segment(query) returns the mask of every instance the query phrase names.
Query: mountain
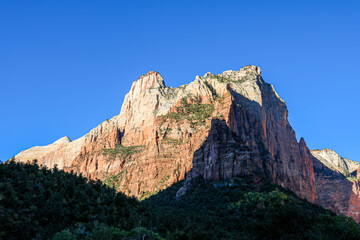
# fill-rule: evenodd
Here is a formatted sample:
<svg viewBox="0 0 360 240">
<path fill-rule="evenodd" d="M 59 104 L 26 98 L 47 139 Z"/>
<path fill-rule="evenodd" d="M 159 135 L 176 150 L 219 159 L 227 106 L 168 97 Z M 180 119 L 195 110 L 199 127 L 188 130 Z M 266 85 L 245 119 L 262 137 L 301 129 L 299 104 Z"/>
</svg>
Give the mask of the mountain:
<svg viewBox="0 0 360 240">
<path fill-rule="evenodd" d="M 358 196 L 351 188 L 343 189 L 356 200 L 350 201 L 334 195 L 331 205 L 323 196 L 334 193 L 336 186 L 324 174 L 326 165 L 312 156 L 303 138 L 298 143 L 294 131 L 288 121 L 288 111 L 285 103 L 278 95 L 272 86 L 263 80 L 260 67 L 250 65 L 242 68 L 238 71 L 226 71 L 217 75 L 207 73 L 202 77 L 198 75 L 192 83 L 175 88 L 167 87 L 161 75 L 156 72 L 150 72 L 136 80 L 124 100 L 120 114 L 104 122 L 79 139 L 71 141 L 67 138 L 63 138 L 47 146 L 30 148 L 15 156 L 16 161 L 25 162 L 37 159 L 39 163 L 51 168 L 56 165 L 65 171 L 79 173 L 90 179 L 99 179 L 127 195 L 143 199 L 155 194 L 181 180 L 185 180 L 183 186 L 176 192 L 179 198 L 193 187 L 193 180 L 201 177 L 209 181 L 220 181 L 240 176 L 256 179 L 260 177 L 293 191 L 299 196 L 308 200 L 345 214 L 345 201 L 354 210 L 348 215 L 357 216 Z M 325 178 L 328 185 L 334 187 L 334 191 L 324 193 L 322 186 Z M 341 184 L 353 184 L 340 174 Z M 315 171 L 323 177 L 316 177 Z"/>
</svg>

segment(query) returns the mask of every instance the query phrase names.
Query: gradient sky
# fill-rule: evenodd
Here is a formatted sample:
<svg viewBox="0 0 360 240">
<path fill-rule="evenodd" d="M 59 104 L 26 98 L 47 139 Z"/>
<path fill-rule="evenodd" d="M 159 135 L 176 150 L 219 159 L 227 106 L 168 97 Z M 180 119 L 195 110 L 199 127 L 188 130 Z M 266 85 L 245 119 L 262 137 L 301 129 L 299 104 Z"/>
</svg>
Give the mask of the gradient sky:
<svg viewBox="0 0 360 240">
<path fill-rule="evenodd" d="M 204 75 L 207 71 L 217 74 L 227 70 L 238 70 L 242 67 L 251 64 L 261 66 L 264 80 L 274 85 L 280 96 L 286 101 L 289 111 L 289 119 L 298 137 L 304 137 L 310 149 L 330 148 L 347 158 L 360 161 L 360 149 L 359 145 L 360 127 L 359 93 L 360 89 L 359 69 L 360 65 L 360 1 L 160 1 L 36 1 L 0 0 L 0 160 L 7 160 L 22 150 L 38 145 L 47 145 L 66 135 L 73 140 L 84 135 L 103 121 L 119 113 L 124 96 L 137 78 L 151 70 L 160 72 L 168 86 L 174 87 L 193 81 L 196 75 Z"/>
</svg>

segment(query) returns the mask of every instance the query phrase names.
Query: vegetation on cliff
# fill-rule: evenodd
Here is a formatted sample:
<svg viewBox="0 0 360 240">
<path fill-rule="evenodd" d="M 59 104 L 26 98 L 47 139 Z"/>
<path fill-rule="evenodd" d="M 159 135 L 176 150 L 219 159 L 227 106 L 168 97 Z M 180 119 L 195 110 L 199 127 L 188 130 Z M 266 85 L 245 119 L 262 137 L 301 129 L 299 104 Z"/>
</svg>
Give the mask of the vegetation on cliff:
<svg viewBox="0 0 360 240">
<path fill-rule="evenodd" d="M 205 104 L 201 103 L 198 99 L 194 98 L 183 98 L 180 106 L 176 107 L 176 111 L 172 112 L 169 113 L 163 116 L 162 115 L 163 121 L 170 119 L 176 122 L 181 122 L 184 120 L 186 120 L 190 122 L 192 127 L 206 123 L 205 122 L 205 120 L 209 118 L 214 110 L 214 106 L 210 104 Z"/>
<path fill-rule="evenodd" d="M 195 186 L 179 199 L 176 198 L 176 193 L 184 183 L 180 182 L 140 202 L 115 191 L 100 182 L 90 181 L 82 177 L 56 169 L 50 170 L 35 165 L 10 162 L 0 165 L 0 239 L 7 239 L 348 239 L 360 239 L 360 226 L 349 217 L 337 216 L 333 213 L 299 198 L 291 192 L 271 184 L 256 184 L 249 178 L 236 178 L 223 182 L 205 182 L 198 178 Z"/>
<path fill-rule="evenodd" d="M 125 159 L 129 158 L 134 154 L 141 152 L 144 147 L 145 146 L 124 146 L 120 144 L 119 144 L 112 148 L 106 148 L 102 150 L 102 154 L 106 156 L 109 155 L 111 160 L 113 160 L 118 157 Z"/>
</svg>

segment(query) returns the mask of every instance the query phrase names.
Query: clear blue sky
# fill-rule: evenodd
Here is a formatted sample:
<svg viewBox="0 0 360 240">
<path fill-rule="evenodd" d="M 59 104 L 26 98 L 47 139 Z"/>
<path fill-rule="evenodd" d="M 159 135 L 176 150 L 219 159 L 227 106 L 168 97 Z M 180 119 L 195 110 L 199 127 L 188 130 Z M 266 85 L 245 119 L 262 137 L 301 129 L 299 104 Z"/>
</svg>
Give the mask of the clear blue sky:
<svg viewBox="0 0 360 240">
<path fill-rule="evenodd" d="M 360 127 L 359 93 L 360 89 L 359 69 L 360 65 L 360 1 L 162 1 L 33 1 L 0 0 L 0 160 L 7 160 L 22 150 L 37 145 L 46 145 L 66 135 L 73 139 L 80 137 L 103 121 L 119 113 L 123 99 L 135 79 L 151 70 L 160 72 L 165 79 L 166 84 L 173 87 L 193 81 L 196 75 L 203 75 L 208 71 L 217 74 L 225 70 L 237 70 L 243 66 L 251 64 L 261 66 L 265 81 L 273 84 L 281 97 L 286 101 L 289 111 L 289 118 L 298 138 L 304 137 L 310 149 L 330 147 L 345 157 L 360 161 L 360 149 L 359 145 Z"/>
</svg>

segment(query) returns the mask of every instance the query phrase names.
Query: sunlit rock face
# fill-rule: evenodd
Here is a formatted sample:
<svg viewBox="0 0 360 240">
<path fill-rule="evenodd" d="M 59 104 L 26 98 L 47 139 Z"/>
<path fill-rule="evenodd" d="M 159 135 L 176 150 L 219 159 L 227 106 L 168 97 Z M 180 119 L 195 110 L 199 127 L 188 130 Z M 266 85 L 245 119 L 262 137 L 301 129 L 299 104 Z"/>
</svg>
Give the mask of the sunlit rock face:
<svg viewBox="0 0 360 240">
<path fill-rule="evenodd" d="M 56 164 L 67 171 L 74 171 L 92 179 L 99 179 L 125 193 L 140 198 L 147 197 L 163 189 L 180 180 L 186 179 L 182 192 L 187 190 L 188 182 L 199 176 L 212 181 L 232 178 L 239 175 L 246 176 L 259 175 L 295 192 L 300 196 L 314 202 L 317 197 L 312 156 L 303 138 L 298 143 L 294 132 L 288 121 L 288 112 L 284 101 L 278 96 L 273 87 L 262 79 L 260 67 L 246 66 L 237 71 L 226 71 L 217 75 L 208 72 L 202 77 L 198 75 L 192 83 L 175 88 L 167 87 L 161 75 L 156 72 L 150 72 L 136 80 L 124 100 L 120 114 L 102 123 L 84 136 L 74 141 L 62 139 L 48 146 L 31 148 L 22 152 L 15 157 L 17 161 L 29 161 L 36 159 L 45 166 L 52 167 Z"/>
<path fill-rule="evenodd" d="M 71 165 L 73 160 L 79 155 L 81 148 L 84 143 L 84 137 L 78 139 L 74 141 L 72 141 L 66 136 L 62 138 L 49 145 L 45 146 L 36 146 L 29 149 L 21 152 L 14 157 L 19 161 L 25 162 L 29 161 L 31 162 L 36 159 L 39 164 L 44 165 L 52 169 L 56 164 L 58 168 L 62 169 L 67 166 Z"/>
<path fill-rule="evenodd" d="M 343 158 L 334 151 L 330 149 L 325 149 L 321 150 L 312 150 L 315 176 L 318 193 L 317 203 L 325 208 L 330 209 L 339 214 L 343 214 L 354 218 L 358 223 L 360 220 L 360 197 L 359 178 L 358 171 L 360 164 L 351 160 Z"/>
<path fill-rule="evenodd" d="M 330 169 L 343 174 L 345 175 L 353 173 L 356 169 L 360 167 L 360 163 L 344 158 L 340 156 L 334 151 L 330 149 L 323 149 L 321 150 L 311 150 L 311 154 L 317 159 Z"/>
</svg>

